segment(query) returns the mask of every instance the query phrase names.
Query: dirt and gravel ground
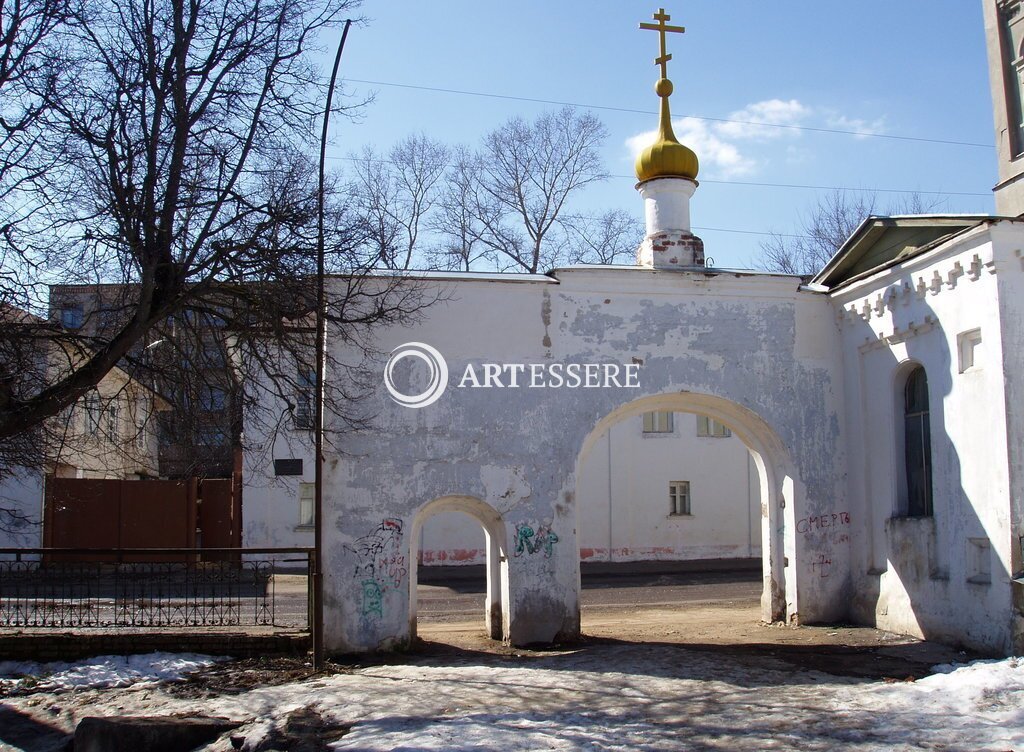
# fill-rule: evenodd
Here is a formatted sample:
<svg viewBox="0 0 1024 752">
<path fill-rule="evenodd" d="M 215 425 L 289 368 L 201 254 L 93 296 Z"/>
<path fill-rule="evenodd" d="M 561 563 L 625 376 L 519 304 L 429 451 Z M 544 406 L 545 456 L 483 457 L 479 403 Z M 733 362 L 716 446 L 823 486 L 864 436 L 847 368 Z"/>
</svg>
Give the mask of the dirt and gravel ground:
<svg viewBox="0 0 1024 752">
<path fill-rule="evenodd" d="M 801 668 L 846 676 L 893 680 L 926 675 L 934 664 L 974 659 L 978 655 L 869 628 L 844 625 L 794 627 L 760 622 L 761 573 L 757 569 L 746 568 L 734 571 L 629 572 L 584 576 L 582 596 L 583 644 L 665 644 L 733 656 L 738 660 L 768 659 Z M 512 655 L 527 653 L 495 643 L 484 636 L 482 620 L 484 600 L 482 578 L 472 576 L 442 584 L 421 585 L 419 592 L 418 634 L 421 640 L 420 649 L 429 654 L 457 653 L 465 651 Z"/>
</svg>

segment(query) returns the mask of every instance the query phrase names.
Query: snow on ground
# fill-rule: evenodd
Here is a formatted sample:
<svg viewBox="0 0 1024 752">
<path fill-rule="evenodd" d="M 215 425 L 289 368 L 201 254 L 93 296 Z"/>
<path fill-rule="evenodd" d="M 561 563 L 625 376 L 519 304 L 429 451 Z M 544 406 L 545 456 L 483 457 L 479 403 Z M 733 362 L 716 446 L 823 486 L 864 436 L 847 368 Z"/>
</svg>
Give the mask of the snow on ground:
<svg viewBox="0 0 1024 752">
<path fill-rule="evenodd" d="M 58 692 L 77 688 L 124 687 L 141 682 L 172 681 L 209 666 L 218 660 L 209 656 L 184 653 L 178 654 L 155 652 L 150 654 L 125 656 L 101 656 L 73 663 L 59 662 L 44 663 L 0 661 L 0 695 L 25 690 Z"/>
<path fill-rule="evenodd" d="M 314 711 L 329 724 L 351 725 L 351 731 L 330 746 L 339 750 L 658 750 L 912 750 L 1024 750 L 1024 658 L 939 667 L 941 672 L 913 683 L 867 681 L 802 670 L 771 658 L 703 652 L 668 645 L 604 644 L 565 652 L 523 656 L 410 657 L 405 663 L 364 667 L 353 671 L 218 696 L 197 696 L 146 683 L 119 689 L 92 689 L 60 695 L 58 711 L 48 695 L 9 698 L 4 704 L 13 711 L 71 729 L 82 715 L 191 713 L 224 716 L 247 722 L 233 734 L 245 736 L 245 750 L 275 731 L 284 733 L 288 714 L 303 709 Z M 207 747 L 209 752 L 232 749 L 225 738 Z"/>
<path fill-rule="evenodd" d="M 890 736 L 910 742 L 919 729 L 934 726 L 941 728 L 952 738 L 978 736 L 988 739 L 995 749 L 1024 749 L 1024 658 L 1016 657 L 1000 660 L 978 661 L 963 665 L 941 665 L 933 668 L 937 673 L 911 683 L 873 685 L 858 692 L 856 699 L 861 705 L 878 708 L 882 717 L 888 721 Z"/>
</svg>

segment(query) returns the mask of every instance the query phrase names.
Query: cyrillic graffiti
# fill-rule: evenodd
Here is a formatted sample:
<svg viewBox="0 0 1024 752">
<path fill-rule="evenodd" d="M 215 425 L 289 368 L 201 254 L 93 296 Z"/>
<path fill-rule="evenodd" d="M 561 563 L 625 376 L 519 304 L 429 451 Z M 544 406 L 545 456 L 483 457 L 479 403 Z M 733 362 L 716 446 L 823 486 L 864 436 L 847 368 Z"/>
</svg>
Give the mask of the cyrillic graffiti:
<svg viewBox="0 0 1024 752">
<path fill-rule="evenodd" d="M 817 516 L 812 516 L 799 520 L 796 524 L 796 529 L 799 534 L 806 534 L 818 530 L 830 529 L 850 524 L 850 517 L 849 513 L 845 511 Z"/>
</svg>

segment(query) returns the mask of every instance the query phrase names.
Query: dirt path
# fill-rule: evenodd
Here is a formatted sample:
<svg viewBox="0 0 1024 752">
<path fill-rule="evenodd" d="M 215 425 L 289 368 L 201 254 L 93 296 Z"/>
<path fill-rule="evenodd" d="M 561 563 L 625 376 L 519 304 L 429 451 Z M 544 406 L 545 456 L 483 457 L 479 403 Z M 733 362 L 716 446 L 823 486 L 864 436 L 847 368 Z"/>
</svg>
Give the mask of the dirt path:
<svg viewBox="0 0 1024 752">
<path fill-rule="evenodd" d="M 927 675 L 933 665 L 980 657 L 945 646 L 904 637 L 866 627 L 842 626 L 788 627 L 761 623 L 758 602 L 747 600 L 705 604 L 669 604 L 638 609 L 627 605 L 584 607 L 582 615 L 583 644 L 637 644 L 675 646 L 722 654 L 763 667 L 813 669 L 844 676 L 899 680 Z M 506 655 L 523 655 L 533 652 L 504 646 L 487 638 L 479 620 L 434 621 L 421 619 L 419 627 L 420 649 L 427 653 L 458 653 L 470 651 Z"/>
</svg>

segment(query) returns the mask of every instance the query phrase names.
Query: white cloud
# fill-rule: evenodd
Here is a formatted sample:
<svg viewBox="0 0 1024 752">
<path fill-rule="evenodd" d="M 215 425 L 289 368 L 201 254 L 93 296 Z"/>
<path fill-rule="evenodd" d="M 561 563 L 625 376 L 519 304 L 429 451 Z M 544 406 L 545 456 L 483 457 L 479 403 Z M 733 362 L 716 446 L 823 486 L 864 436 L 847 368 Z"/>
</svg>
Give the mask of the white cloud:
<svg viewBox="0 0 1024 752">
<path fill-rule="evenodd" d="M 764 140 L 796 135 L 800 131 L 772 126 L 784 126 L 799 125 L 811 114 L 812 110 L 795 99 L 787 100 L 772 99 L 754 103 L 729 115 L 730 122 L 716 123 L 716 129 L 724 136 L 735 139 L 756 140 Z"/>
<path fill-rule="evenodd" d="M 673 121 L 673 128 L 679 141 L 689 147 L 696 153 L 704 171 L 727 177 L 735 177 L 750 174 L 756 167 L 756 161 L 743 156 L 736 144 L 725 141 L 714 132 L 714 126 L 705 121 L 688 117 Z M 627 145 L 634 157 L 655 140 L 658 131 L 652 130 L 627 139 Z"/>
<path fill-rule="evenodd" d="M 815 115 L 826 120 L 827 127 L 856 131 L 865 135 L 884 132 L 884 118 L 871 121 L 848 117 L 834 111 L 811 107 L 797 100 L 770 99 L 753 103 L 729 114 L 728 118 L 721 121 L 697 119 L 689 117 L 673 120 L 673 125 L 677 138 L 696 152 L 705 176 L 719 178 L 733 178 L 752 175 L 767 161 L 770 153 L 755 145 L 784 138 L 799 139 L 803 133 L 799 128 L 778 127 L 810 125 L 810 118 Z M 652 130 L 627 138 L 626 145 L 634 157 L 655 139 L 656 131 Z M 753 152 L 759 152 L 765 156 L 755 156 Z"/>
<path fill-rule="evenodd" d="M 828 127 L 848 131 L 855 131 L 858 135 L 854 138 L 863 139 L 870 135 L 886 133 L 885 117 L 869 121 L 864 119 L 856 118 L 851 118 L 841 114 L 835 113 L 830 113 L 826 120 Z"/>
</svg>

